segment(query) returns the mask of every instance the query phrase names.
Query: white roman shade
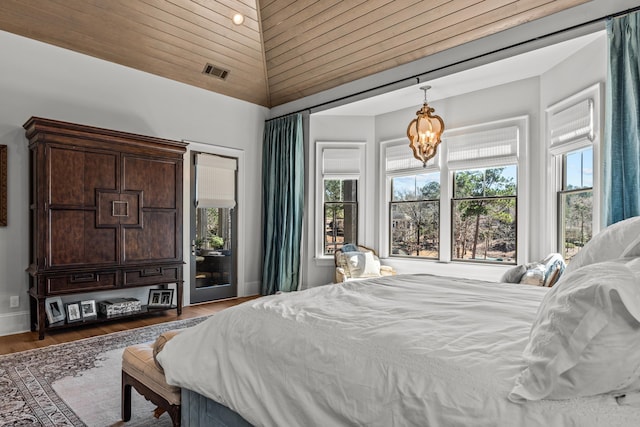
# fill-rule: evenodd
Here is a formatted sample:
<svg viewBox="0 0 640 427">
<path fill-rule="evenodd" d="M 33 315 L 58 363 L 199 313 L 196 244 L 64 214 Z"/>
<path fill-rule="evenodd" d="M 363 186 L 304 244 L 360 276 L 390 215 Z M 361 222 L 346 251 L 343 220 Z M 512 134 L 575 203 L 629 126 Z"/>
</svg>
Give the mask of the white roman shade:
<svg viewBox="0 0 640 427">
<path fill-rule="evenodd" d="M 593 100 L 589 98 L 576 103 L 560 111 L 550 114 L 549 119 L 549 124 L 551 143 L 552 148 L 575 141 L 582 138 L 586 138 L 590 141 L 593 141 L 595 137 L 594 124 L 594 104 Z"/>
<path fill-rule="evenodd" d="M 322 171 L 323 175 L 340 174 L 340 175 L 351 174 L 358 175 L 361 171 L 362 150 L 358 148 L 324 148 L 322 152 Z"/>
<path fill-rule="evenodd" d="M 475 167 L 487 167 L 518 163 L 519 126 L 509 126 L 479 131 L 472 131 L 451 135 L 444 134 L 443 142 L 447 147 L 447 162 L 450 169 L 467 169 Z"/>
<path fill-rule="evenodd" d="M 196 154 L 196 206 L 199 208 L 235 208 L 236 178 L 237 160 L 204 153 Z"/>
<path fill-rule="evenodd" d="M 401 143 L 403 144 L 391 145 L 386 148 L 385 159 L 386 163 L 385 166 L 386 172 L 390 172 L 415 169 L 423 169 L 423 163 L 414 157 L 411 149 L 408 143 Z M 437 152 L 435 157 L 428 160 L 426 165 L 427 169 L 433 168 L 436 164 L 440 152 Z"/>
</svg>

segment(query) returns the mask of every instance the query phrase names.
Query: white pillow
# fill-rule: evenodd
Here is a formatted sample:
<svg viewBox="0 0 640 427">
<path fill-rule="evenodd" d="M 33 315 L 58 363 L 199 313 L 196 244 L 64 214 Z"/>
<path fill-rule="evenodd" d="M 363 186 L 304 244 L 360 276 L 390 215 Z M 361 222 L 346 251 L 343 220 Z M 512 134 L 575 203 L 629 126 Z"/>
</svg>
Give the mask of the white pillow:
<svg viewBox="0 0 640 427">
<path fill-rule="evenodd" d="M 380 277 L 380 262 L 378 258 L 373 255 L 373 253 L 368 251 L 369 252 L 349 252 L 345 253 L 345 256 L 349 265 L 350 274 L 353 278 L 376 277 Z"/>
<path fill-rule="evenodd" d="M 626 251 L 630 244 L 636 240 L 640 234 L 640 216 L 627 219 L 616 223 L 609 226 L 597 234 L 571 259 L 566 268 L 564 274 L 569 273 L 583 266 L 600 262 L 625 257 L 621 254 Z"/>
<path fill-rule="evenodd" d="M 622 254 L 621 257 L 623 258 L 640 257 L 640 235 L 638 235 L 638 236 L 634 241 L 630 243 Z"/>
<path fill-rule="evenodd" d="M 634 263 L 631 269 L 628 258 L 586 266 L 565 275 L 547 294 L 541 304 L 531 330 L 530 339 L 523 354 L 527 366 L 519 376 L 509 396 L 510 400 L 516 402 L 545 399 L 565 399 L 613 392 L 622 393 L 626 391 L 640 390 L 640 269 Z"/>
</svg>

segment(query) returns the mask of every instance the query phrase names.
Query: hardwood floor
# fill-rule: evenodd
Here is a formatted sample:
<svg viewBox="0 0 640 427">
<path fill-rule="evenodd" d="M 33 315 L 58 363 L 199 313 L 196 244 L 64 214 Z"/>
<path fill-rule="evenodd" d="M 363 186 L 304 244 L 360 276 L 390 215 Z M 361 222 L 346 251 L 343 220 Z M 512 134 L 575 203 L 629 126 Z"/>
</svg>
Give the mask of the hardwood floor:
<svg viewBox="0 0 640 427">
<path fill-rule="evenodd" d="M 38 332 L 29 332 L 5 336 L 0 336 L 0 354 L 7 354 L 81 339 L 160 323 L 191 318 L 204 316 L 218 312 L 224 309 L 255 298 L 257 296 L 250 296 L 188 306 L 183 308 L 182 315 L 178 316 L 175 310 L 160 313 L 147 317 L 129 320 L 121 320 L 74 328 L 48 332 L 43 340 L 38 340 Z"/>
</svg>

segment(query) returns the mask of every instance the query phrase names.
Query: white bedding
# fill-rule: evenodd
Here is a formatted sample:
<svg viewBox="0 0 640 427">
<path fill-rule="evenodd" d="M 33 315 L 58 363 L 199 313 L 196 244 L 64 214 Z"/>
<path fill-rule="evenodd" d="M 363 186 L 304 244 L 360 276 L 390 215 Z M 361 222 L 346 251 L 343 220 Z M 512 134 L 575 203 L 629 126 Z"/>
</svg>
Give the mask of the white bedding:
<svg viewBox="0 0 640 427">
<path fill-rule="evenodd" d="M 193 390 L 229 407 L 257 426 L 331 426 L 354 425 L 377 426 L 638 426 L 640 411 L 637 407 L 618 405 L 613 397 L 607 395 L 569 400 L 513 403 L 506 398 L 524 367 L 522 355 L 538 305 L 549 288 L 521 285 L 491 283 L 424 275 L 400 275 L 365 281 L 329 285 L 300 292 L 260 298 L 223 311 L 169 341 L 158 357 L 169 383 Z"/>
</svg>

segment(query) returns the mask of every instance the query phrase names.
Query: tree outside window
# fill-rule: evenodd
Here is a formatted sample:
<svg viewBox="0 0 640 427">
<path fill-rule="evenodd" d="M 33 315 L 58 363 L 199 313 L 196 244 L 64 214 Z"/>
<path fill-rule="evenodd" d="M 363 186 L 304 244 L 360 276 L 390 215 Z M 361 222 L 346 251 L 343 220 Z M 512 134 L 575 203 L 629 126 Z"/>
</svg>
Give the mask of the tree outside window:
<svg viewBox="0 0 640 427">
<path fill-rule="evenodd" d="M 452 259 L 491 262 L 515 263 L 517 235 L 516 228 L 517 168 L 515 164 L 503 167 L 468 170 L 454 172 L 454 196 L 452 202 L 452 230 L 453 236 Z"/>
<path fill-rule="evenodd" d="M 569 152 L 563 155 L 563 179 L 562 189 L 559 193 L 559 215 L 560 251 L 568 262 L 591 238 L 593 234 L 592 228 L 593 224 L 593 148 L 591 147 Z"/>
<path fill-rule="evenodd" d="M 439 254 L 440 214 L 440 191 L 439 172 L 426 174 L 419 174 L 392 178 L 391 184 L 392 188 L 392 194 L 390 206 L 390 256 L 406 256 L 428 258 L 438 258 Z"/>
<path fill-rule="evenodd" d="M 324 179 L 324 255 L 331 255 L 346 243 L 358 243 L 358 238 L 357 234 L 358 224 L 357 180 L 349 179 Z"/>
</svg>

